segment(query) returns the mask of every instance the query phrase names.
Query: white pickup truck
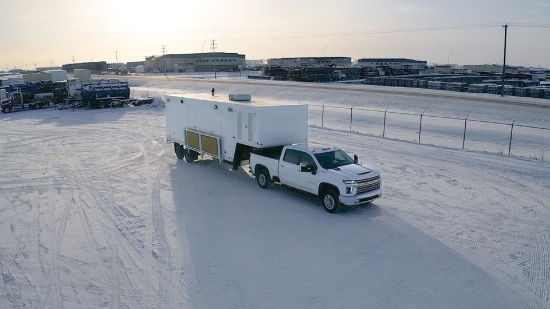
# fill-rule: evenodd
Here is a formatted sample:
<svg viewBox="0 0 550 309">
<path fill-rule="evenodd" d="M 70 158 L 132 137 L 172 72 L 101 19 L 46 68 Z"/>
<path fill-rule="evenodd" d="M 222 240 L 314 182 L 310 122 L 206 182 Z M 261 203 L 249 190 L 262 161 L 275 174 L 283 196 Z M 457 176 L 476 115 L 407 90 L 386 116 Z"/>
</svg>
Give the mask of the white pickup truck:
<svg viewBox="0 0 550 309">
<path fill-rule="evenodd" d="M 323 206 L 327 212 L 332 213 L 337 212 L 341 205 L 355 205 L 369 202 L 382 196 L 382 181 L 380 172 L 372 168 L 358 164 L 357 155 L 352 159 L 343 151 L 336 147 L 317 147 L 304 144 L 295 144 L 286 146 L 256 149 L 251 152 L 250 161 L 251 172 L 255 175 L 258 185 L 265 189 L 274 181 L 304 191 L 317 195 L 321 200 Z"/>
</svg>

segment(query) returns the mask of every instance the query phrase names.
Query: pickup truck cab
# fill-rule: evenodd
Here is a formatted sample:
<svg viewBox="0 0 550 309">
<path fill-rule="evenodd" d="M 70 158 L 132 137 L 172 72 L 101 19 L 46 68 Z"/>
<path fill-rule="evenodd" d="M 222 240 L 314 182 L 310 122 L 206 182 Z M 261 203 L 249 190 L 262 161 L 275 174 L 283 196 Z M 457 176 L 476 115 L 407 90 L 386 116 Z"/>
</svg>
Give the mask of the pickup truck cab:
<svg viewBox="0 0 550 309">
<path fill-rule="evenodd" d="M 369 202 L 382 196 L 382 181 L 380 172 L 372 168 L 359 164 L 356 155 L 353 159 L 343 151 L 336 147 L 309 146 L 305 144 L 295 144 L 291 145 L 252 150 L 250 158 L 250 164 L 251 172 L 255 175 L 258 185 L 265 190 L 271 183 L 276 182 L 307 192 L 317 195 L 321 200 L 323 206 L 327 212 L 333 213 L 339 210 L 341 204 L 346 205 L 356 205 Z"/>
</svg>

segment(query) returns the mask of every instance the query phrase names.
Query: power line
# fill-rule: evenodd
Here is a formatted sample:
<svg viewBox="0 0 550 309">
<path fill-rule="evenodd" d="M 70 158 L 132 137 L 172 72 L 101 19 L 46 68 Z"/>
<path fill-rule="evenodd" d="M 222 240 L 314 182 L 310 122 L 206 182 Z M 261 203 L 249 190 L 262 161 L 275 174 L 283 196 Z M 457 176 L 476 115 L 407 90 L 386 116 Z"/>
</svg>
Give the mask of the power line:
<svg viewBox="0 0 550 309">
<path fill-rule="evenodd" d="M 520 27 L 526 27 L 543 28 L 550 28 L 550 25 L 548 24 L 544 24 L 526 23 L 520 23 L 518 24 L 509 24 L 509 26 Z"/>
<path fill-rule="evenodd" d="M 300 39 L 305 38 L 328 37 L 348 36 L 382 34 L 401 33 L 415 32 L 430 31 L 453 30 L 465 29 L 488 28 L 495 28 L 500 27 L 503 25 L 494 23 L 496 24 L 463 25 L 459 26 L 426 27 L 424 28 L 396 29 L 390 30 L 368 31 L 350 32 L 339 33 L 325 34 L 298 35 L 300 36 L 271 37 L 253 38 L 222 38 L 221 40 L 225 41 L 234 40 L 256 40 L 279 39 Z"/>
</svg>

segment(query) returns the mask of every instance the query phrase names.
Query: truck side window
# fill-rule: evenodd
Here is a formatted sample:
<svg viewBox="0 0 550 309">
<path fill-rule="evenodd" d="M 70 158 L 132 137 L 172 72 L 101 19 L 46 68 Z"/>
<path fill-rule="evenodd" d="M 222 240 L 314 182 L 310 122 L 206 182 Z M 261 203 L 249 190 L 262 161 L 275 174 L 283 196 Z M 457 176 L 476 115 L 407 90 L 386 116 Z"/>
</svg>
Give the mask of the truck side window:
<svg viewBox="0 0 550 309">
<path fill-rule="evenodd" d="M 301 155 L 302 153 L 296 150 L 291 149 L 287 149 L 284 156 L 283 161 L 293 164 L 298 165 L 300 164 Z"/>
<path fill-rule="evenodd" d="M 316 170 L 317 168 L 316 164 L 312 157 L 308 154 L 307 153 L 303 153 L 302 155 L 301 162 L 305 162 L 306 163 L 314 169 Z"/>
</svg>

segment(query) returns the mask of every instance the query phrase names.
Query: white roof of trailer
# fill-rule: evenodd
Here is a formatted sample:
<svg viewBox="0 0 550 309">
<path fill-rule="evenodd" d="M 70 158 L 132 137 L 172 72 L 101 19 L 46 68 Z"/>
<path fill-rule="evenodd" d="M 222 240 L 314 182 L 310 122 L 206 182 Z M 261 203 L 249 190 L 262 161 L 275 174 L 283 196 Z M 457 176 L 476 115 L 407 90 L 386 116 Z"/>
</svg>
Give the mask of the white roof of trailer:
<svg viewBox="0 0 550 309">
<path fill-rule="evenodd" d="M 187 98 L 196 99 L 214 102 L 233 104 L 239 104 L 249 106 L 307 106 L 307 104 L 302 104 L 282 101 L 278 101 L 265 99 L 260 99 L 252 97 L 250 101 L 235 101 L 229 100 L 229 94 L 216 94 L 213 96 L 210 94 L 201 94 L 193 93 L 191 94 L 167 94 L 167 97 L 172 97 L 184 99 Z"/>
</svg>

